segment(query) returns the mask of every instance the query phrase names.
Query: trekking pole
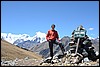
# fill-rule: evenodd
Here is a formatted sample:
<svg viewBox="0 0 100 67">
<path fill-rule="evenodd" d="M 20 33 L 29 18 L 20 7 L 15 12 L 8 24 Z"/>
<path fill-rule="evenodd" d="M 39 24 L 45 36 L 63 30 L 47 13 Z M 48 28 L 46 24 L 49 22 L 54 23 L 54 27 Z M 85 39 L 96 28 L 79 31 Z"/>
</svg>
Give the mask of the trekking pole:
<svg viewBox="0 0 100 67">
<path fill-rule="evenodd" d="M 75 54 L 76 56 L 78 48 L 78 47 L 80 39 L 79 37 L 77 43 Z"/>
<path fill-rule="evenodd" d="M 64 44 L 60 41 L 59 40 L 60 47 L 63 54 L 64 56 L 65 49 L 64 48 Z"/>
</svg>

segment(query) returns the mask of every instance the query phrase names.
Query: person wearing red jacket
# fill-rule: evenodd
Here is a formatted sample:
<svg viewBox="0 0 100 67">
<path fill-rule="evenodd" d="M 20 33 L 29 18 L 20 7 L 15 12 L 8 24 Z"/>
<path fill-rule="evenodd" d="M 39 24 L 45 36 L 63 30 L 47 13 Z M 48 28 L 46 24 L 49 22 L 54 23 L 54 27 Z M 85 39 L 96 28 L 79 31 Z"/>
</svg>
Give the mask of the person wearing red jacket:
<svg viewBox="0 0 100 67">
<path fill-rule="evenodd" d="M 53 59 L 53 44 L 55 44 L 59 45 L 64 55 L 64 51 L 65 51 L 63 46 L 62 43 L 59 43 L 60 39 L 59 41 L 59 36 L 57 31 L 55 29 L 55 25 L 53 23 L 51 26 L 51 30 L 48 30 L 48 32 L 46 36 L 46 38 L 49 43 L 50 53 L 50 55 Z M 58 39 L 58 43 L 57 41 Z"/>
</svg>

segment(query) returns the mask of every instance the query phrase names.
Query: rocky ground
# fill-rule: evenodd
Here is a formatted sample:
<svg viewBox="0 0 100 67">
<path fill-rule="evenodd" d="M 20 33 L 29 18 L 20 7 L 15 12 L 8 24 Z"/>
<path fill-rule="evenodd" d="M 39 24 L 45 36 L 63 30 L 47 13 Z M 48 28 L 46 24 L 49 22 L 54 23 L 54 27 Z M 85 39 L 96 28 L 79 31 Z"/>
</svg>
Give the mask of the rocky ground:
<svg viewBox="0 0 100 67">
<path fill-rule="evenodd" d="M 52 62 L 49 62 L 49 59 L 44 59 L 40 60 L 34 59 L 30 59 L 29 57 L 23 58 L 25 59 L 20 59 L 16 58 L 15 60 L 5 61 L 6 60 L 1 60 L 1 66 L 99 66 L 99 59 L 95 60 L 97 61 L 92 61 L 87 58 L 87 57 L 82 60 L 82 62 L 78 63 L 74 63 L 74 62 L 78 61 L 74 59 L 76 58 L 73 59 L 73 57 L 68 55 L 63 56 L 61 55 L 57 56 L 59 55 L 55 55 L 53 58 Z M 50 57 L 49 56 L 49 58 L 50 58 Z M 79 59 L 78 58 L 78 60 L 79 60 Z"/>
<path fill-rule="evenodd" d="M 34 59 L 35 58 L 31 59 L 27 57 L 23 59 L 19 59 L 17 58 L 14 60 L 8 60 L 10 61 L 1 60 L 1 66 L 39 66 L 40 60 Z"/>
</svg>

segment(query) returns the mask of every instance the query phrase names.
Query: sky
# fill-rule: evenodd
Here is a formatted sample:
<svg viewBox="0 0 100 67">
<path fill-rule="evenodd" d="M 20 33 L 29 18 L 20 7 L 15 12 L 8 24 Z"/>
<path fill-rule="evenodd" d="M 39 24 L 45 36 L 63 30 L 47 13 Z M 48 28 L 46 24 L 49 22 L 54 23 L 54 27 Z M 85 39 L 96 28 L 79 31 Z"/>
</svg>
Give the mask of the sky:
<svg viewBox="0 0 100 67">
<path fill-rule="evenodd" d="M 72 31 L 78 27 L 79 25 L 83 25 L 83 26 L 87 31 L 87 35 L 91 37 L 98 37 L 99 35 L 99 1 L 1 1 L 1 32 L 4 33 L 22 34 L 27 34 L 31 36 L 34 36 L 36 32 L 40 31 L 40 32 L 44 33 L 48 33 L 46 32 L 51 29 L 51 25 L 54 24 L 56 25 L 56 28 L 55 28 L 58 32 L 60 38 L 64 37 L 65 36 L 71 36 Z"/>
</svg>

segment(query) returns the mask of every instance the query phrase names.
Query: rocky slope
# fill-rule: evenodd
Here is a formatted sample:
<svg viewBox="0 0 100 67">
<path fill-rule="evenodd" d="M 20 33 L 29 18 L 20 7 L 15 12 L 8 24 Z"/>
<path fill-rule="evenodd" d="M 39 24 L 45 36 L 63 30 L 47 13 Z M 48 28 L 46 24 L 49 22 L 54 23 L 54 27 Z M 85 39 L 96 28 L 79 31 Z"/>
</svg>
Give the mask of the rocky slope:
<svg viewBox="0 0 100 67">
<path fill-rule="evenodd" d="M 40 44 L 35 46 L 32 50 L 34 52 L 38 52 L 40 56 L 41 55 L 45 57 L 48 57 L 49 55 L 49 48 L 47 40 L 46 42 L 44 42 Z M 70 37 L 66 36 L 62 38 L 61 41 L 63 43 L 65 50 L 66 51 L 67 51 L 69 46 L 68 45 L 69 40 L 70 42 Z M 53 49 L 54 53 L 54 55 L 57 53 L 61 54 L 61 50 L 59 46 L 59 45 L 54 44 L 53 47 L 54 51 Z"/>
<path fill-rule="evenodd" d="M 30 46 L 32 47 L 28 50 L 30 50 L 37 53 L 37 54 L 41 55 L 46 58 L 47 57 L 49 56 L 49 46 L 47 41 L 44 42 L 39 44 L 38 44 L 34 46 Z M 70 37 L 66 36 L 64 36 L 61 40 L 62 44 L 64 45 L 65 51 L 69 50 L 69 45 L 68 44 L 70 41 Z M 93 39 L 91 40 L 95 49 L 94 50 L 99 52 L 99 39 Z M 53 47 L 54 51 L 53 49 L 54 53 L 55 56 L 56 52 L 58 54 L 62 54 L 61 50 L 59 46 L 59 45 L 54 44 Z"/>
<path fill-rule="evenodd" d="M 1 40 L 1 59 L 4 60 L 13 60 L 17 58 L 22 59 L 28 56 L 29 58 L 42 59 L 40 58 L 42 57 L 37 54 L 30 51 L 25 50 L 15 46 L 16 45 L 11 45 L 11 43 L 6 42 L 8 41 Z"/>
</svg>

